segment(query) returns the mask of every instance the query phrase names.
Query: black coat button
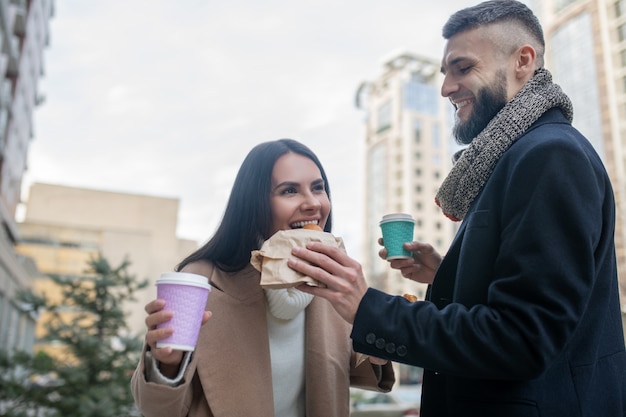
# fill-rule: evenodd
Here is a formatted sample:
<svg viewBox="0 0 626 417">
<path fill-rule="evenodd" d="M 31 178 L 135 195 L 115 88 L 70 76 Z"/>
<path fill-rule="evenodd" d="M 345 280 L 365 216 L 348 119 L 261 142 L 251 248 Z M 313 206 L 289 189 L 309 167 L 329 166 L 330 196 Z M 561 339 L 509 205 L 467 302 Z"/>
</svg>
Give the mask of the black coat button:
<svg viewBox="0 0 626 417">
<path fill-rule="evenodd" d="M 380 349 L 384 349 L 386 344 L 386 343 L 385 339 L 381 338 L 377 338 L 375 344 L 376 348 Z"/>
<path fill-rule="evenodd" d="M 367 334 L 365 339 L 366 343 L 370 344 L 374 344 L 376 340 L 376 336 L 374 333 L 370 333 L 368 334 Z"/>
<path fill-rule="evenodd" d="M 396 351 L 396 347 L 394 343 L 391 342 L 386 344 L 385 349 L 386 352 L 391 354 L 395 352 Z"/>
<path fill-rule="evenodd" d="M 396 350 L 396 354 L 400 357 L 403 357 L 407 355 L 408 351 L 406 347 L 407 346 L 401 345 L 399 346 L 398 346 Z"/>
</svg>

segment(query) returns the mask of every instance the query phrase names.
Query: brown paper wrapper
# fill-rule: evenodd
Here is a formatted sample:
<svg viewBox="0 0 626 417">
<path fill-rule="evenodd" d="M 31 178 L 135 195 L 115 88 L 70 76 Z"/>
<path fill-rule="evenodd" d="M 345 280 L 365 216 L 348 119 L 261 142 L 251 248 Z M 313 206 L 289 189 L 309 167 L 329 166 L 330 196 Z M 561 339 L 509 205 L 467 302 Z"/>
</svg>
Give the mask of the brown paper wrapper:
<svg viewBox="0 0 626 417">
<path fill-rule="evenodd" d="M 307 242 L 315 241 L 330 245 L 345 250 L 343 240 L 329 233 L 304 229 L 281 230 L 265 241 L 259 250 L 252 251 L 250 263 L 261 273 L 261 287 L 273 289 L 294 287 L 305 283 L 314 286 L 324 286 L 323 284 L 290 268 L 287 264 L 288 259 L 294 257 L 291 253 L 292 248 L 296 246 L 305 246 Z"/>
</svg>

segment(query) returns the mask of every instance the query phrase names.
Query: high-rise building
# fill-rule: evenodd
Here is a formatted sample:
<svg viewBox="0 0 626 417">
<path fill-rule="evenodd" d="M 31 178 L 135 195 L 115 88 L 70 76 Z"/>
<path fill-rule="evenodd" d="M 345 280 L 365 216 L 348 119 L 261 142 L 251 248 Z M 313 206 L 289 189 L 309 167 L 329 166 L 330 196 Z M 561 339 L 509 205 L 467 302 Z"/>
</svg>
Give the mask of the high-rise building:
<svg viewBox="0 0 626 417">
<path fill-rule="evenodd" d="M 54 274 L 69 279 L 81 279 L 85 274 L 87 263 L 91 258 L 100 254 L 115 268 L 125 260 L 130 262 L 129 273 L 141 280 L 148 279 L 148 287 L 136 294 L 137 301 L 123 307 L 129 314 L 127 323 L 134 334 L 141 335 L 145 333 L 145 304 L 156 298 L 155 282 L 161 273 L 174 270 L 177 263 L 197 248 L 197 242 L 176 238 L 179 199 L 78 188 L 49 184 L 35 183 L 30 188 L 24 220 L 18 224 L 21 241 L 17 247 L 18 253 L 33 260 L 40 273 L 33 286 L 36 292 L 45 293 L 49 298 L 59 293 L 56 284 L 47 276 Z M 37 332 L 38 339 L 46 335 L 40 322 Z"/>
<path fill-rule="evenodd" d="M 616 200 L 617 217 L 615 238 L 622 305 L 622 311 L 626 314 L 626 98 L 626 0 L 535 0 L 530 4 L 542 22 L 546 43 L 546 66 L 552 73 L 555 80 L 571 98 L 574 108 L 574 125 L 590 140 L 603 160 L 613 184 Z"/>
<path fill-rule="evenodd" d="M 412 293 L 424 298 L 425 286 L 409 282 L 396 271 L 391 269 L 378 255 L 377 239 L 381 236 L 379 221 L 385 213 L 402 212 L 412 214 L 416 221 L 414 239 L 431 243 L 438 251 L 445 253 L 455 233 L 457 225 L 445 217 L 435 203 L 434 198 L 438 189 L 451 167 L 452 155 L 456 148 L 451 139 L 452 105 L 440 95 L 441 78 L 439 62 L 413 53 L 395 53 L 384 61 L 382 74 L 376 79 L 362 83 L 357 92 L 357 106 L 365 111 L 365 130 L 366 156 L 363 266 L 371 286 L 393 294 Z"/>
<path fill-rule="evenodd" d="M 33 112 L 41 97 L 37 88 L 39 79 L 43 73 L 43 52 L 49 42 L 49 22 L 53 13 L 53 0 L 0 0 L 0 223 L 0 309 L 0 350 L 11 351 L 15 349 L 28 350 L 32 347 L 35 319 L 22 308 L 15 296 L 19 291 L 30 287 L 33 271 L 31 263 L 15 253 L 15 245 L 18 240 L 18 233 L 15 219 L 16 209 L 19 203 L 23 176 L 26 169 L 27 151 L 34 134 L 33 123 Z"/>
</svg>

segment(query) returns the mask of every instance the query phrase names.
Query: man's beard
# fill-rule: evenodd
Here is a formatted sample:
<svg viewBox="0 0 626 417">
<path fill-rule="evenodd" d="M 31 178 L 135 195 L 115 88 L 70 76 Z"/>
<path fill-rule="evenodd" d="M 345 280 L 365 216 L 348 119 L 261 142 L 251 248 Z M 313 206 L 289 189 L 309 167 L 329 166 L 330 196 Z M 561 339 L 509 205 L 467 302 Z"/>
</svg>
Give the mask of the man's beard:
<svg viewBox="0 0 626 417">
<path fill-rule="evenodd" d="M 507 103 L 506 90 L 506 76 L 504 71 L 497 71 L 495 79 L 494 87 L 484 87 L 479 90 L 474 103 L 474 107 L 467 121 L 463 123 L 456 117 L 453 133 L 457 143 L 461 145 L 468 144 L 481 132 L 482 132 L 491 120 Z"/>
</svg>

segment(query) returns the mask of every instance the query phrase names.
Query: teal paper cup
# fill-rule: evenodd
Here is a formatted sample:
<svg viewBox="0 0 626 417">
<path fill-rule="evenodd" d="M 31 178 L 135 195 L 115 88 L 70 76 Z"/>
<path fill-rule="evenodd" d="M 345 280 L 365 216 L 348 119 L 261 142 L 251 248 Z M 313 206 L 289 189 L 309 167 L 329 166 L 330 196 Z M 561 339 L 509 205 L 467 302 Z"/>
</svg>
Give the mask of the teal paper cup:
<svg viewBox="0 0 626 417">
<path fill-rule="evenodd" d="M 404 243 L 413 241 L 413 237 L 415 221 L 411 215 L 403 213 L 392 213 L 384 216 L 379 224 L 382 231 L 384 247 L 388 250 L 386 260 L 401 259 L 406 259 L 412 257 L 412 252 L 406 250 L 403 246 Z"/>
</svg>

